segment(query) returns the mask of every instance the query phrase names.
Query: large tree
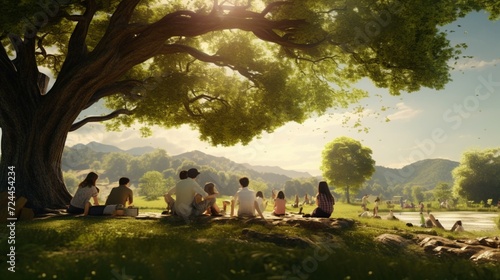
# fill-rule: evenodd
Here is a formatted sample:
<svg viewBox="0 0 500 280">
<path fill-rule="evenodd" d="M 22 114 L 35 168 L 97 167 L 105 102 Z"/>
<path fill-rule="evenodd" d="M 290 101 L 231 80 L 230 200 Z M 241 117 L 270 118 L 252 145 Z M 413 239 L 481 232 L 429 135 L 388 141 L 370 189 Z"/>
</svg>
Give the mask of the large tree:
<svg viewBox="0 0 500 280">
<path fill-rule="evenodd" d="M 148 171 L 140 178 L 139 183 L 139 189 L 140 187 L 139 195 L 145 196 L 146 200 L 154 200 L 163 195 L 167 191 L 167 187 L 174 184 L 173 178 L 165 179 L 161 173 L 157 171 Z"/>
<path fill-rule="evenodd" d="M 27 197 L 31 206 L 36 208 L 61 207 L 68 203 L 70 196 L 64 185 L 61 169 L 61 157 L 68 133 L 88 123 L 110 120 L 107 127 L 114 129 L 137 122 L 145 125 L 144 134 L 148 134 L 148 126 L 159 125 L 167 128 L 187 124 L 200 131 L 202 139 L 216 145 L 229 145 L 248 142 L 263 131 L 270 132 L 289 121 L 301 122 L 316 112 L 320 114 L 333 107 L 346 106 L 367 95 L 350 86 L 366 76 L 378 86 L 388 88 L 392 94 L 419 90 L 421 86 L 440 89 L 449 81 L 449 60 L 460 51 L 450 45 L 445 34 L 439 31 L 438 26 L 451 22 L 469 10 L 461 1 L 435 1 L 309 0 L 235 0 L 231 1 L 139 0 L 26 0 L 20 1 L 0 0 L 2 15 L 0 19 L 0 127 L 2 131 L 0 173 L 0 189 L 6 191 L 8 180 L 8 167 L 15 170 L 16 195 Z M 81 112 L 102 100 L 111 110 L 109 114 L 79 118 Z M 56 79 L 52 86 L 47 88 L 49 76 Z"/>
<path fill-rule="evenodd" d="M 495 203 L 500 200 L 500 148 L 493 149 L 488 149 L 480 151 L 473 150 L 463 153 L 459 166 L 454 169 L 452 173 L 454 180 L 453 192 L 463 198 L 477 202 L 481 201 L 485 202 L 489 199 L 493 199 L 494 204 Z"/>
<path fill-rule="evenodd" d="M 370 148 L 363 146 L 359 141 L 343 136 L 335 139 L 326 145 L 322 153 L 322 163 L 321 168 L 324 178 L 328 180 L 340 190 L 338 191 L 345 194 L 347 199 L 347 203 L 350 203 L 350 192 L 355 193 L 361 189 L 363 183 L 370 178 L 375 171 L 375 162 L 371 156 L 372 152 Z"/>
<path fill-rule="evenodd" d="M 441 202 L 444 201 L 451 199 L 453 197 L 452 186 L 451 186 L 446 183 L 440 183 L 436 185 L 436 186 L 433 190 L 433 194 L 435 199 Z"/>
</svg>

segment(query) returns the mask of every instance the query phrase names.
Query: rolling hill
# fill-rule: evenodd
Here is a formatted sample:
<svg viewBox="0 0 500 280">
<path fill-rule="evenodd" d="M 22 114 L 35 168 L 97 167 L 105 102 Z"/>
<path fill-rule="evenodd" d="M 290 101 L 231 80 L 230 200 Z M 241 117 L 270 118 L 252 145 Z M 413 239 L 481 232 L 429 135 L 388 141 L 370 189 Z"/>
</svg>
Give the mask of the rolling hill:
<svg viewBox="0 0 500 280">
<path fill-rule="evenodd" d="M 165 161 L 169 166 L 162 165 L 158 167 L 158 171 L 163 172 L 165 176 L 174 176 L 177 169 L 186 164 L 211 171 L 215 177 L 220 172 L 237 176 L 246 176 L 262 182 L 274 188 L 282 186 L 288 181 L 295 180 L 309 179 L 313 177 L 309 173 L 291 170 L 286 170 L 278 166 L 271 166 L 253 165 L 246 163 L 237 163 L 227 158 L 214 156 L 198 151 L 192 151 L 177 155 L 164 155 L 169 158 Z M 407 186 L 422 186 L 429 191 L 442 182 L 453 185 L 452 171 L 460 163 L 444 159 L 426 159 L 408 165 L 400 169 L 375 166 L 375 172 L 370 180 L 365 183 L 367 187 L 378 185 L 388 195 L 393 192 L 398 192 L 396 187 Z M 131 149 L 126 151 L 114 146 L 92 142 L 86 145 L 80 144 L 70 147 L 66 147 L 63 157 L 63 170 L 87 170 L 92 162 L 101 161 L 109 153 L 124 153 L 133 158 L 148 160 L 148 155 L 158 151 L 151 147 L 143 147 Z M 141 178 L 141 174 L 130 175 L 137 179 Z M 170 169 L 169 173 L 165 173 L 164 169 Z"/>
</svg>

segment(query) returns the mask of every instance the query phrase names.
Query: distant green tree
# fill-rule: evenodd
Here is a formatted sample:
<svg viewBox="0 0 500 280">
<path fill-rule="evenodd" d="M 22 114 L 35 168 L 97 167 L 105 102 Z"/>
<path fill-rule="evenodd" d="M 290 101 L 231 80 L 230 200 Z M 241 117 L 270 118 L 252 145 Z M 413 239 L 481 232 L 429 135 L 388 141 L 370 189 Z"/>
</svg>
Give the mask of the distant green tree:
<svg viewBox="0 0 500 280">
<path fill-rule="evenodd" d="M 452 191 L 452 187 L 446 183 L 439 183 L 434 189 L 433 191 L 434 197 L 436 200 L 443 201 L 451 199 L 453 195 Z"/>
<path fill-rule="evenodd" d="M 114 152 L 104 155 L 102 167 L 104 171 L 103 176 L 107 178 L 112 182 L 117 181 L 120 177 L 127 176 L 128 166 L 129 162 L 132 158 L 132 156 L 128 154 L 120 152 Z"/>
<path fill-rule="evenodd" d="M 454 193 L 468 200 L 472 200 L 476 202 L 482 201 L 486 201 L 491 198 L 494 201 L 498 201 L 500 197 L 500 148 L 493 149 L 488 149 L 481 151 L 468 151 L 463 154 L 460 165 L 453 170 L 454 183 L 453 188 Z"/>
<path fill-rule="evenodd" d="M 164 178 L 173 178 L 174 180 L 178 180 L 179 178 L 178 174 L 176 172 L 173 168 L 169 168 L 162 171 L 162 173 Z"/>
<path fill-rule="evenodd" d="M 301 183 L 301 188 L 304 194 L 309 194 L 307 195 L 312 196 L 316 195 L 318 186 L 318 181 L 316 178 L 312 178 L 310 179 L 305 181 Z"/>
<path fill-rule="evenodd" d="M 258 180 L 252 180 L 250 183 L 251 189 L 255 191 L 255 192 L 260 191 L 264 192 L 265 194 L 268 190 L 268 187 L 266 183 L 262 181 Z"/>
<path fill-rule="evenodd" d="M 412 195 L 415 200 L 415 203 L 418 203 L 424 201 L 425 196 L 424 195 L 424 188 L 420 186 L 414 186 L 412 190 Z"/>
<path fill-rule="evenodd" d="M 436 200 L 436 198 L 434 196 L 433 190 L 428 190 L 424 192 L 424 201 L 428 201 L 428 202 Z"/>
<path fill-rule="evenodd" d="M 409 200 L 407 201 L 412 201 L 414 200 L 413 195 L 413 186 L 406 185 L 403 189 L 403 198 Z"/>
<path fill-rule="evenodd" d="M 75 193 L 79 183 L 80 183 L 80 181 L 77 176 L 76 173 L 72 172 L 63 172 L 63 176 L 66 187 L 67 188 L 69 193 L 73 194 Z"/>
<path fill-rule="evenodd" d="M 141 161 L 146 172 L 147 171 L 160 171 L 160 172 L 166 169 L 170 168 L 170 158 L 165 150 L 161 149 L 157 149 L 149 153 L 142 155 L 140 158 Z"/>
<path fill-rule="evenodd" d="M 376 183 L 374 184 L 373 184 L 371 188 L 371 192 L 369 192 L 369 193 L 380 196 L 388 197 L 388 198 L 392 197 L 392 195 L 388 195 L 386 189 L 385 191 L 381 184 Z"/>
<path fill-rule="evenodd" d="M 148 171 L 140 178 L 139 183 L 139 189 L 140 187 L 139 195 L 144 196 L 148 200 L 154 200 L 163 195 L 167 190 L 167 181 L 160 172 L 156 171 Z"/>
<path fill-rule="evenodd" d="M 66 171 L 71 170 L 79 170 L 88 169 L 91 162 L 96 161 L 96 152 L 85 146 L 74 148 L 65 148 L 62 157 L 62 170 Z M 96 170 L 95 168 L 91 170 Z"/>
<path fill-rule="evenodd" d="M 346 194 L 347 203 L 350 203 L 350 191 L 355 193 L 361 188 L 363 183 L 371 177 L 375 170 L 374 166 L 376 162 L 371 158 L 372 151 L 370 148 L 362 146 L 360 142 L 347 137 L 339 137 L 326 145 L 322 153 L 322 162 L 321 169 L 323 173 L 323 177 L 328 180 L 342 192 Z"/>
<path fill-rule="evenodd" d="M 89 167 L 91 170 L 100 171 L 102 168 L 102 163 L 99 161 L 93 161 L 89 166 Z"/>
<path fill-rule="evenodd" d="M 285 182 L 285 184 L 283 188 L 283 190 L 287 196 L 293 196 L 298 195 L 300 196 L 304 194 L 300 191 L 300 183 L 299 181 L 294 179 L 295 180 L 290 180 Z"/>
</svg>

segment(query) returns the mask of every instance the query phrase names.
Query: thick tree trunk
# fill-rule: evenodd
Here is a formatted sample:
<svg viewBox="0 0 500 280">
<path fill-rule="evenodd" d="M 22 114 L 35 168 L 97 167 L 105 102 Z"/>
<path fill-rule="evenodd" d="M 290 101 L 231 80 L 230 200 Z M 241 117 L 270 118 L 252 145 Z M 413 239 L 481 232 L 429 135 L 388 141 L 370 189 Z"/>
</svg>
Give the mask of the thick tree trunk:
<svg viewBox="0 0 500 280">
<path fill-rule="evenodd" d="M 347 203 L 350 204 L 350 197 L 349 186 L 346 186 L 346 193 Z"/>
<path fill-rule="evenodd" d="M 8 176 L 8 171 L 14 170 L 9 175 L 15 174 L 15 193 L 16 197 L 25 196 L 28 200 L 27 207 L 42 210 L 45 208 L 62 208 L 69 204 L 71 197 L 64 184 L 61 169 L 61 160 L 66 138 L 61 132 L 46 132 L 40 136 L 39 129 L 31 131 L 23 129 L 26 133 L 19 133 L 20 128 L 16 132 L 16 126 L 2 130 L 2 157 L 0 163 L 0 182 L 2 187 L 7 186 Z M 44 120 L 38 120 L 39 126 L 44 127 Z"/>
<path fill-rule="evenodd" d="M 8 181 L 8 175 L 15 175 L 15 195 L 18 197 L 23 196 L 28 199 L 27 207 L 33 208 L 41 212 L 45 208 L 62 208 L 69 203 L 71 196 L 68 192 L 64 184 L 61 169 L 61 163 L 62 155 L 68 131 L 53 129 L 58 127 L 56 119 L 49 120 L 38 117 L 38 114 L 25 113 L 23 120 L 12 119 L 11 125 L 2 128 L 2 138 L 1 147 L 2 153 L 0 163 L 0 183 L 3 192 Z M 12 169 L 14 173 L 7 174 Z M 27 123 L 33 124 L 28 126 Z"/>
</svg>

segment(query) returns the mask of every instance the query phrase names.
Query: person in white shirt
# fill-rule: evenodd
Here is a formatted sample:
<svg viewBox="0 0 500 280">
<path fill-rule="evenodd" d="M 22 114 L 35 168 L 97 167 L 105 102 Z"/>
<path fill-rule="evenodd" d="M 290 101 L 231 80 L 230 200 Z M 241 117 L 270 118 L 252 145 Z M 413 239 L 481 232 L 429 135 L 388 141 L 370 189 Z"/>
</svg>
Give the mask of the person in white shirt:
<svg viewBox="0 0 500 280">
<path fill-rule="evenodd" d="M 264 200 L 264 197 L 262 191 L 257 191 L 256 196 L 256 200 L 260 210 L 262 211 L 260 212 L 264 212 L 267 206 L 267 204 L 268 202 Z"/>
<path fill-rule="evenodd" d="M 204 191 L 195 180 L 198 175 L 200 174 L 197 169 L 193 168 L 188 170 L 188 178 L 184 180 L 179 181 L 174 188 L 171 189 L 167 194 L 168 200 L 171 201 L 173 200 L 172 195 L 175 194 L 176 198 L 174 205 L 175 213 L 179 216 L 183 218 L 187 222 L 189 222 L 189 218 L 193 211 L 193 200 L 196 194 L 200 194 L 208 207 L 212 206 L 215 201 L 215 194 L 211 195 Z"/>
<path fill-rule="evenodd" d="M 231 202 L 231 216 L 234 216 L 234 209 L 236 204 L 239 204 L 238 208 L 237 217 L 254 217 L 256 209 L 261 218 L 265 219 L 259 206 L 256 200 L 256 196 L 254 191 L 248 188 L 249 183 L 249 179 L 246 177 L 242 177 L 239 181 L 241 187 L 234 196 Z"/>
</svg>

